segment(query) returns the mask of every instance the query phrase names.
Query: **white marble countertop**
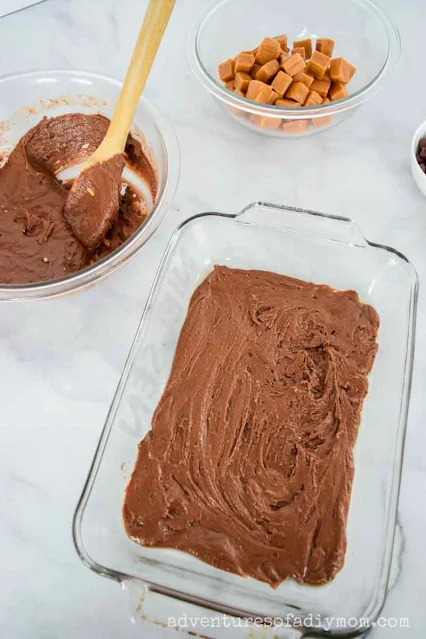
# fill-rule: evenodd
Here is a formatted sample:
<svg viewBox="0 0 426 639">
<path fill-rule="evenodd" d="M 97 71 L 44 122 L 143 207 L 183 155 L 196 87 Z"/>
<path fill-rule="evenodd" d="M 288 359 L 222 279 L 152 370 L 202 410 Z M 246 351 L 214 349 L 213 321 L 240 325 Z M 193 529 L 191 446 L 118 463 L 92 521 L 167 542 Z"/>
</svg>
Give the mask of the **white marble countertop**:
<svg viewBox="0 0 426 639">
<path fill-rule="evenodd" d="M 172 637 L 174 632 L 147 623 L 135 630 L 130 623 L 128 603 L 116 583 L 92 574 L 78 559 L 71 539 L 71 521 L 102 426 L 159 260 L 172 229 L 188 215 L 206 210 L 237 211 L 250 201 L 262 199 L 354 217 L 370 240 L 396 247 L 411 259 L 420 277 L 417 347 L 399 510 L 399 521 L 392 582 L 383 615 L 410 618 L 410 630 L 375 629 L 370 635 L 376 639 L 408 636 L 420 639 L 426 632 L 426 557 L 424 541 L 426 534 L 426 443 L 424 390 L 426 383 L 426 306 L 421 285 L 426 281 L 426 203 L 413 183 L 409 167 L 409 142 L 414 129 L 426 116 L 426 83 L 421 72 L 426 18 L 423 0 L 381 0 L 401 30 L 403 49 L 401 63 L 393 80 L 350 119 L 325 135 L 290 143 L 246 133 L 221 114 L 213 100 L 194 80 L 185 62 L 184 42 L 187 23 L 200 3 L 195 0 L 179 0 L 166 39 L 148 84 L 147 94 L 171 119 L 178 135 L 182 157 L 181 179 L 175 202 L 165 223 L 145 250 L 109 280 L 88 291 L 69 298 L 40 303 L 0 305 L 0 443 L 0 534 L 2 579 L 0 589 L 0 637 L 31 639 L 122 637 Z M 0 74 L 36 68 L 71 68 L 92 70 L 122 78 L 144 8 L 140 0 L 50 0 L 0 20 Z M 161 68 L 169 67 L 167 91 L 161 80 Z"/>
</svg>

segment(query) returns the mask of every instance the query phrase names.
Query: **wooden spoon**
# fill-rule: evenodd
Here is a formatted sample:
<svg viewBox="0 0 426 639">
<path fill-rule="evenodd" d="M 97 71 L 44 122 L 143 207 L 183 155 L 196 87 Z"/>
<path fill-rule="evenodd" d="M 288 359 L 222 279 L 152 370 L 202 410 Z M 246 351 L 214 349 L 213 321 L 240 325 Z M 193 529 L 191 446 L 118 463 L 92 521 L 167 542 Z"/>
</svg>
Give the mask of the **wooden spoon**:
<svg viewBox="0 0 426 639">
<path fill-rule="evenodd" d="M 101 144 L 85 163 L 80 174 L 73 184 L 65 205 L 64 214 L 74 233 L 83 245 L 92 250 L 98 246 L 118 214 L 122 172 L 125 164 L 124 152 L 128 134 L 135 111 L 174 6 L 176 0 L 150 0 L 119 97 L 107 132 Z"/>
</svg>

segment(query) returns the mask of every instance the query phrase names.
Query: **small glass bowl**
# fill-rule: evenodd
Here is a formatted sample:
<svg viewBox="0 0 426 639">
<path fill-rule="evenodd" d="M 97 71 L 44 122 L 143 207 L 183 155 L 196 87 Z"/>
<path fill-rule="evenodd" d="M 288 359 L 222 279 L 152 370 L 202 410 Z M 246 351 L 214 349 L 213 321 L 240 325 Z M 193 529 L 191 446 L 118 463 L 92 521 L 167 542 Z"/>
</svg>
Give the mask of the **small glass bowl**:
<svg viewBox="0 0 426 639">
<path fill-rule="evenodd" d="M 299 0 L 295 3 L 288 0 L 215 0 L 196 20 L 188 38 L 187 49 L 188 62 L 195 76 L 235 120 L 247 128 L 270 136 L 291 138 L 313 134 L 330 128 L 346 118 L 373 93 L 387 73 L 394 68 L 399 58 L 400 46 L 399 33 L 386 14 L 370 0 Z M 357 70 L 349 86 L 350 95 L 346 98 L 319 106 L 286 108 L 261 104 L 239 96 L 225 88 L 218 75 L 218 64 L 242 51 L 251 50 L 261 42 L 265 36 L 275 36 L 283 33 L 288 34 L 289 44 L 296 40 L 311 37 L 314 41 L 318 37 L 330 37 L 336 41 L 335 55 L 343 57 L 356 66 Z"/>
<path fill-rule="evenodd" d="M 417 150 L 419 143 L 420 139 L 426 136 L 426 121 L 424 121 L 417 129 L 413 136 L 411 143 L 410 156 L 410 162 L 412 174 L 415 181 L 419 189 L 424 197 L 426 197 L 426 175 L 421 169 L 417 160 Z"/>
<path fill-rule="evenodd" d="M 0 150 L 2 157 L 12 150 L 23 134 L 40 121 L 44 116 L 53 117 L 67 113 L 78 112 L 89 114 L 100 113 L 110 118 L 121 88 L 120 81 L 105 76 L 81 71 L 47 70 L 10 75 L 0 78 Z M 157 198 L 147 219 L 128 241 L 102 260 L 77 272 L 58 279 L 33 284 L 11 285 L 0 284 L 0 300 L 22 301 L 42 299 L 74 292 L 87 287 L 109 275 L 138 251 L 149 239 L 159 226 L 172 202 L 178 182 L 180 165 L 178 144 L 171 124 L 143 97 L 137 108 L 132 125 L 132 132 L 150 155 L 157 171 L 159 185 Z"/>
</svg>

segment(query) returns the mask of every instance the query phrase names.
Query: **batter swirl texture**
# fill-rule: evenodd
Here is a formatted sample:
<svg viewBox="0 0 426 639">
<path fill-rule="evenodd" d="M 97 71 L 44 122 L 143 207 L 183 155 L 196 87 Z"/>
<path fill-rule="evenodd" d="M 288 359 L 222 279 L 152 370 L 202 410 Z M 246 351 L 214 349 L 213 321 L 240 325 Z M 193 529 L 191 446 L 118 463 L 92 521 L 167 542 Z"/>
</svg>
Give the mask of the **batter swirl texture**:
<svg viewBox="0 0 426 639">
<path fill-rule="evenodd" d="M 139 445 L 138 459 L 126 493 L 123 514 L 127 534 L 140 545 L 173 548 L 185 551 L 218 568 L 277 586 L 288 577 L 308 584 L 324 584 L 333 578 L 343 565 L 346 547 L 346 523 L 354 471 L 353 454 L 363 400 L 368 390 L 367 377 L 376 355 L 379 318 L 373 307 L 361 303 L 355 291 L 341 291 L 268 272 L 230 269 L 218 265 L 194 292 L 180 336 L 168 383 L 153 418 L 152 429 Z"/>
<path fill-rule="evenodd" d="M 102 141 L 108 128 L 109 120 L 101 115 L 89 115 L 78 113 L 71 113 L 52 118 L 44 118 L 24 135 L 10 154 L 4 166 L 0 168 L 0 283 L 5 284 L 19 284 L 39 282 L 62 277 L 75 272 L 101 259 L 115 250 L 135 233 L 147 217 L 147 207 L 142 206 L 142 198 L 129 187 L 117 202 L 118 207 L 117 214 L 100 245 L 88 249 L 80 243 L 65 219 L 64 209 L 69 193 L 68 189 L 56 177 L 56 172 L 82 161 L 96 149 Z M 157 176 L 139 142 L 129 134 L 126 146 L 126 160 L 141 176 L 149 186 L 154 200 L 157 193 Z M 87 206 L 88 225 L 96 226 L 97 220 L 90 220 L 91 215 L 100 207 L 93 201 L 92 210 Z M 120 176 L 124 160 L 120 157 L 117 162 Z M 108 208 L 108 199 L 101 196 L 104 208 Z"/>
</svg>

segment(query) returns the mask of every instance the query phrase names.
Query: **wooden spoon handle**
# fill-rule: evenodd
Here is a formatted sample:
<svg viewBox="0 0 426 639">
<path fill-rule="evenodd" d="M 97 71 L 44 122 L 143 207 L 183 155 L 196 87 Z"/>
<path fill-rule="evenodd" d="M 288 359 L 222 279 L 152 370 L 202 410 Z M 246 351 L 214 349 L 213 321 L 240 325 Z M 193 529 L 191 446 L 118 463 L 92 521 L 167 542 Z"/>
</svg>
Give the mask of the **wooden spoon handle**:
<svg viewBox="0 0 426 639">
<path fill-rule="evenodd" d="M 120 153 L 124 151 L 127 137 L 136 108 L 164 33 L 176 0 L 150 0 L 138 38 L 136 43 L 124 82 L 111 122 L 105 141 L 108 139 L 110 149 L 114 149 L 114 153 Z"/>
</svg>

